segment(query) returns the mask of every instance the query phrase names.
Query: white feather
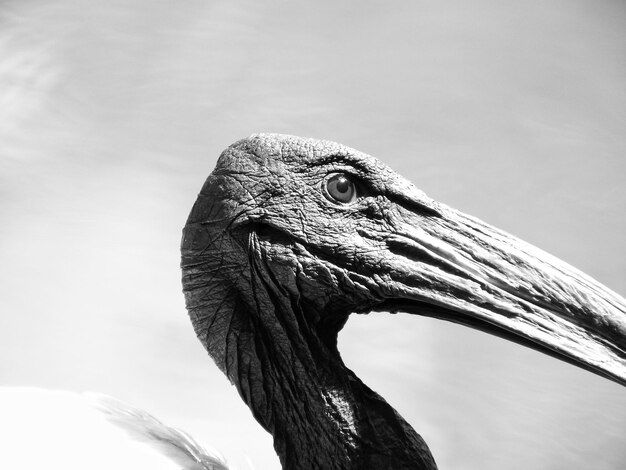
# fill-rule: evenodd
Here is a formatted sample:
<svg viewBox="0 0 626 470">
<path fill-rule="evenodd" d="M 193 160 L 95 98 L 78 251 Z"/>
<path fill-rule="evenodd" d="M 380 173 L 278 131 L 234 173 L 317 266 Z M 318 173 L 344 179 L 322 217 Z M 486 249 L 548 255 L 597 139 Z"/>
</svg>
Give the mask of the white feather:
<svg viewBox="0 0 626 470">
<path fill-rule="evenodd" d="M 18 387 L 0 387 L 0 469 L 25 470 L 45 469 L 82 470 L 131 470 L 145 469 L 156 470 L 228 470 L 225 461 L 214 452 L 209 452 L 183 432 L 165 425 L 147 413 L 105 395 L 85 394 Z"/>
</svg>

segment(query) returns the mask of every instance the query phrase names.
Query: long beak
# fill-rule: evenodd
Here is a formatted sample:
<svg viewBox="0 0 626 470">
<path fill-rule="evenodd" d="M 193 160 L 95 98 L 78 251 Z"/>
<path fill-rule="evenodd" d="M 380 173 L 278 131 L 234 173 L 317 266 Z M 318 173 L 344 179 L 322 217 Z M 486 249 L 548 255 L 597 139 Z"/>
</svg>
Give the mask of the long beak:
<svg viewBox="0 0 626 470">
<path fill-rule="evenodd" d="M 403 205 L 393 223 L 393 234 L 386 238 L 388 256 L 385 260 L 388 281 L 382 295 L 388 299 L 380 309 L 413 313 L 441 318 L 501 336 L 575 364 L 626 386 L 626 301 L 619 295 L 562 261 L 528 244 L 481 221 L 439 204 L 427 205 L 436 208 L 425 215 L 423 197 L 421 201 Z"/>
</svg>

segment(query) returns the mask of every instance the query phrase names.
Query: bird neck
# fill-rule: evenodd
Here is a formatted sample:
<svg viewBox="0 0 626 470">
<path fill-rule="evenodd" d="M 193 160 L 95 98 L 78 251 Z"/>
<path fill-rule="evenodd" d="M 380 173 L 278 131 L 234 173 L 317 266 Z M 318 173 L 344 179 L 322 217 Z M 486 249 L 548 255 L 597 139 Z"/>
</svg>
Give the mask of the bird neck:
<svg viewBox="0 0 626 470">
<path fill-rule="evenodd" d="M 266 282 L 249 290 L 233 292 L 229 300 L 221 303 L 220 309 L 225 322 L 229 310 L 228 329 L 215 323 L 209 344 L 221 344 L 224 349 L 213 355 L 233 383 L 259 423 L 273 435 L 275 448 L 284 469 L 349 469 L 388 468 L 435 469 L 436 465 L 425 442 L 397 412 L 378 395 L 361 382 L 355 374 L 345 366 L 336 347 L 336 339 L 340 326 L 330 333 L 327 326 L 311 325 L 309 319 L 320 314 L 287 294 L 284 288 Z"/>
<path fill-rule="evenodd" d="M 251 265 L 235 273 L 224 266 L 230 266 L 229 256 L 238 256 L 236 244 L 221 243 L 222 250 L 218 255 L 192 248 L 206 246 L 207 233 L 189 231 L 184 242 L 191 247 L 183 251 L 183 282 L 189 314 L 197 335 L 216 363 L 232 382 L 258 422 L 273 435 L 275 448 L 284 469 L 403 469 L 434 470 L 436 465 L 424 441 L 399 414 L 378 395 L 361 382 L 344 364 L 337 349 L 337 335 L 347 319 L 347 314 L 328 313 L 327 309 L 341 300 L 302 299 L 297 279 L 268 271 L 265 262 L 251 260 Z"/>
</svg>

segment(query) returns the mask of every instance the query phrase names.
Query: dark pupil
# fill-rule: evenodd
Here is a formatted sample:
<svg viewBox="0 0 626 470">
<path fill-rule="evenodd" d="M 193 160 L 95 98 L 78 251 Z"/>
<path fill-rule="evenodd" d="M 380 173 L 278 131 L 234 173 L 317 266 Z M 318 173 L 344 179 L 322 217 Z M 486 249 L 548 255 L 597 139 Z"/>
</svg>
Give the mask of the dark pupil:
<svg viewBox="0 0 626 470">
<path fill-rule="evenodd" d="M 340 177 L 336 185 L 336 189 L 341 193 L 345 193 L 349 191 L 350 187 L 350 182 L 344 177 Z"/>
</svg>

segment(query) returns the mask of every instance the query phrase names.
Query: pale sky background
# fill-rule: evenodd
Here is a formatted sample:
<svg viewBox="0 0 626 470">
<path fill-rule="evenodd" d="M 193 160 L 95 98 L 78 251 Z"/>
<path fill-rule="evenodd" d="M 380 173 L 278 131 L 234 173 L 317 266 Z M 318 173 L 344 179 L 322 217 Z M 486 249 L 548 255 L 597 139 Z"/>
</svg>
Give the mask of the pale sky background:
<svg viewBox="0 0 626 470">
<path fill-rule="evenodd" d="M 621 294 L 626 294 L 626 2 L 605 0 L 517 1 L 207 1 L 56 1 L 0 1 L 0 384 L 104 392 L 142 407 L 169 424 L 178 426 L 219 450 L 238 468 L 278 469 L 271 441 L 197 342 L 184 308 L 178 264 L 181 229 L 195 197 L 222 149 L 253 132 L 280 132 L 335 140 L 377 156 L 435 198 L 515 234 L 578 267 Z M 459 326 L 413 316 L 381 314 L 351 318 L 339 340 L 346 363 L 370 386 L 384 396 L 427 440 L 441 469 L 567 469 L 621 470 L 626 467 L 626 390 L 621 386 L 525 348 Z"/>
</svg>

